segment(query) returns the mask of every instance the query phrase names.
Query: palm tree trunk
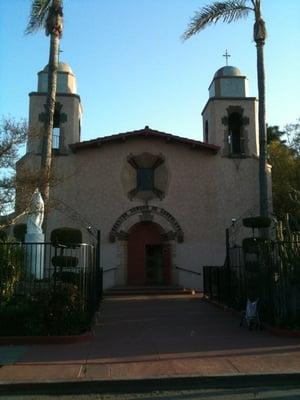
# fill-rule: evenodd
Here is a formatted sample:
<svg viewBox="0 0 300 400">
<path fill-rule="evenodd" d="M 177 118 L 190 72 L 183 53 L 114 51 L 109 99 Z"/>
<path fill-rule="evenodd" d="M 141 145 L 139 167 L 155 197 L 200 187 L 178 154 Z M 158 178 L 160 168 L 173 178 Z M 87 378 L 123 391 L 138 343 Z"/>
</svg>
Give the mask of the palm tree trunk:
<svg viewBox="0 0 300 400">
<path fill-rule="evenodd" d="M 46 206 L 49 199 L 49 193 L 51 169 L 52 149 L 52 141 L 53 121 L 55 109 L 57 74 L 58 65 L 59 45 L 59 36 L 52 33 L 50 36 L 50 50 L 48 68 L 48 90 L 46 104 L 46 115 L 42 143 L 41 166 L 42 173 L 41 192 Z"/>
<path fill-rule="evenodd" d="M 259 143 L 260 147 L 259 168 L 260 199 L 260 215 L 267 217 L 269 216 L 268 203 L 268 191 L 267 168 L 267 144 L 266 115 L 265 111 L 266 107 L 265 102 L 265 81 L 264 58 L 264 53 L 263 48 L 264 44 L 259 40 L 256 44 L 257 48 L 257 71 L 258 85 L 259 107 L 258 117 L 259 121 Z"/>
<path fill-rule="evenodd" d="M 261 216 L 268 217 L 269 215 L 267 170 L 267 138 L 266 119 L 265 82 L 264 55 L 264 46 L 267 34 L 265 23 L 261 15 L 261 4 L 260 0 L 252 0 L 254 7 L 255 16 L 254 33 L 254 40 L 256 44 L 257 52 L 257 74 L 258 86 L 259 108 L 258 112 L 259 126 L 259 148 L 260 152 L 259 161 L 259 167 L 260 213 Z M 267 230 L 261 234 L 264 236 L 268 236 Z"/>
</svg>

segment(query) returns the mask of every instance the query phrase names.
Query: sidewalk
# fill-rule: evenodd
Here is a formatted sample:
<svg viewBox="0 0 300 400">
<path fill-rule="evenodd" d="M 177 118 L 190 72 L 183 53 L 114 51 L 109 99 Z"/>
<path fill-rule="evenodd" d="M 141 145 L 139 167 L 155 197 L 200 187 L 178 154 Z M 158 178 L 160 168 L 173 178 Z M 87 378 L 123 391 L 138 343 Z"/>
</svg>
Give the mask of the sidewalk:
<svg viewBox="0 0 300 400">
<path fill-rule="evenodd" d="M 107 298 L 102 305 L 99 320 L 95 327 L 95 336 L 87 342 L 62 345 L 0 346 L 0 383 L 70 382 L 126 380 L 179 377 L 243 377 L 252 375 L 287 374 L 299 373 L 300 381 L 300 338 L 287 338 L 272 336 L 264 331 L 249 331 L 245 328 L 240 328 L 237 317 L 201 300 L 199 296 L 146 297 Z"/>
</svg>

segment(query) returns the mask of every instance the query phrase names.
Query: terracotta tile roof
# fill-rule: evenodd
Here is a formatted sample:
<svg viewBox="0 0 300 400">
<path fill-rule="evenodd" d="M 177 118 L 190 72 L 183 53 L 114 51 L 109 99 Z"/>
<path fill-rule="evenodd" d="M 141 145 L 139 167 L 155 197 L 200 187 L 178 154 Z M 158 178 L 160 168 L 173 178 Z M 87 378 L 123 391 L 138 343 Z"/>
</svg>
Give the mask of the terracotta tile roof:
<svg viewBox="0 0 300 400">
<path fill-rule="evenodd" d="M 91 147 L 98 147 L 106 143 L 119 142 L 124 142 L 128 139 L 135 137 L 150 137 L 162 139 L 168 142 L 180 143 L 188 145 L 195 149 L 203 150 L 207 150 L 213 153 L 217 153 L 220 147 L 212 144 L 204 143 L 203 142 L 174 135 L 167 133 L 151 129 L 146 125 L 145 128 L 138 130 L 121 133 L 103 137 L 98 138 L 87 141 L 79 142 L 69 145 L 72 151 L 76 152 L 78 150 Z"/>
</svg>

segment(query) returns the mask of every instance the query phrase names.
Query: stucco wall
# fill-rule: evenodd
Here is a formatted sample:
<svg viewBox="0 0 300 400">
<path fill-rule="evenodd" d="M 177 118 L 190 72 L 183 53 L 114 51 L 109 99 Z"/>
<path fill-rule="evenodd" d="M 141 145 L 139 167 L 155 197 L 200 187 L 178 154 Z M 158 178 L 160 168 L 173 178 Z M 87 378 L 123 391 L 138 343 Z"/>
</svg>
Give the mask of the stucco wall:
<svg viewBox="0 0 300 400">
<path fill-rule="evenodd" d="M 247 144 L 249 155 L 256 154 L 254 155 L 259 155 L 258 142 L 258 121 L 256 116 L 258 115 L 258 105 L 257 100 L 253 98 L 235 99 L 213 99 L 212 97 L 206 105 L 202 113 L 203 117 L 203 131 L 205 128 L 205 120 L 209 121 L 208 142 L 223 147 L 224 145 L 224 138 L 227 133 L 228 136 L 227 127 L 222 122 L 223 117 L 227 117 L 228 115 L 227 108 L 231 106 L 239 106 L 244 109 L 243 116 L 249 118 L 249 124 L 245 125 L 246 134 L 248 139 Z"/>
<path fill-rule="evenodd" d="M 56 101 L 62 105 L 61 111 L 66 117 L 66 121 L 61 123 L 61 132 L 64 137 L 63 142 L 63 146 L 66 151 L 68 151 L 68 144 L 80 141 L 80 122 L 82 114 L 82 109 L 79 96 L 71 94 L 67 94 L 65 95 L 58 95 Z M 44 94 L 34 92 L 30 94 L 29 123 L 29 135 L 27 145 L 27 153 L 41 153 L 41 143 L 40 139 L 42 135 L 43 124 L 44 124 L 39 115 L 45 112 L 46 95 Z"/>
<path fill-rule="evenodd" d="M 62 181 L 52 192 L 52 197 L 68 205 L 61 211 L 53 211 L 48 224 L 48 231 L 60 226 L 78 226 L 83 232 L 87 241 L 89 236 L 84 227 L 90 223 L 101 230 L 102 253 L 101 258 L 103 268 L 117 267 L 118 271 L 110 272 L 105 279 L 107 287 L 111 282 L 126 283 L 126 242 L 117 240 L 114 244 L 109 241 L 109 234 L 113 225 L 119 216 L 130 208 L 145 204 L 140 200 L 128 200 L 122 181 L 122 171 L 128 155 L 146 152 L 164 155 L 168 176 L 168 189 L 164 200 L 155 199 L 149 200 L 149 205 L 155 205 L 164 209 L 175 217 L 184 232 L 184 242 L 171 241 L 173 264 L 180 267 L 201 272 L 203 265 L 223 265 L 225 256 L 225 230 L 231 223 L 232 218 L 236 218 L 258 207 L 258 159 L 248 158 L 238 160 L 225 158 L 218 154 L 214 154 L 204 150 L 196 150 L 185 144 L 170 143 L 158 138 L 137 137 L 114 143 L 110 143 L 97 147 L 80 150 L 67 156 L 55 157 L 54 165 Z M 179 273 L 180 282 L 193 287 L 202 288 L 202 282 L 195 280 L 195 276 L 187 273 Z M 122 228 L 127 229 L 139 220 L 137 215 L 128 219 Z M 159 220 L 159 216 L 154 216 L 154 221 L 162 224 L 165 230 L 173 228 L 167 221 Z M 174 279 L 179 275 L 173 270 Z"/>
</svg>

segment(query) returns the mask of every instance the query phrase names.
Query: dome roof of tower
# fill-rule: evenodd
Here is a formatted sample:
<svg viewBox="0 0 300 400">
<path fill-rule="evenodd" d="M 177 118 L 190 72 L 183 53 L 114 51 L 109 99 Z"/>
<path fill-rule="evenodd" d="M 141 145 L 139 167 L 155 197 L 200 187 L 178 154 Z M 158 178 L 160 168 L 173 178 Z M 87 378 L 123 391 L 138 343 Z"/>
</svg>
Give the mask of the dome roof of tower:
<svg viewBox="0 0 300 400">
<path fill-rule="evenodd" d="M 236 67 L 232 66 L 225 66 L 221 68 L 215 73 L 214 78 L 227 77 L 234 77 L 234 76 L 238 77 L 242 76 L 242 74 L 240 70 Z"/>
<path fill-rule="evenodd" d="M 73 72 L 71 68 L 68 64 L 61 62 L 59 62 L 58 67 L 58 72 L 64 72 L 68 73 L 73 74 Z M 48 65 L 46 65 L 44 69 L 42 70 L 46 72 L 48 71 Z"/>
</svg>

